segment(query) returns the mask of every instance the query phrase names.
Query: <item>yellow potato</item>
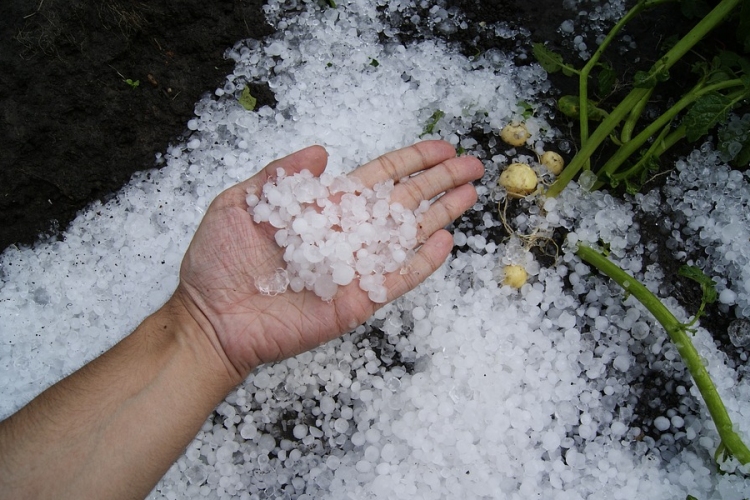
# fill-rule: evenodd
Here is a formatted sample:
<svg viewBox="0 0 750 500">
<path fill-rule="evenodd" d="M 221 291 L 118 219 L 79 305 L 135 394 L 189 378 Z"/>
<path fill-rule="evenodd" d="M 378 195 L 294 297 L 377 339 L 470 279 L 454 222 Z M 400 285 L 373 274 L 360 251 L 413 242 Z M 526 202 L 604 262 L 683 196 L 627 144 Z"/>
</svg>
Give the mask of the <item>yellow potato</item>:
<svg viewBox="0 0 750 500">
<path fill-rule="evenodd" d="M 503 128 L 500 133 L 500 136 L 503 141 L 512 146 L 523 146 L 530 137 L 531 135 L 524 124 L 514 123 L 510 123 Z"/>
<path fill-rule="evenodd" d="M 565 165 L 563 158 L 558 153 L 551 151 L 547 151 L 542 154 L 540 160 L 541 164 L 545 166 L 551 173 L 555 175 L 559 175 L 562 171 Z"/>
<path fill-rule="evenodd" d="M 502 172 L 499 178 L 499 184 L 505 188 L 510 196 L 517 197 L 523 197 L 534 192 L 538 183 L 537 175 L 529 165 L 524 163 L 512 163 Z"/>
<path fill-rule="evenodd" d="M 503 283 L 514 288 L 518 289 L 522 287 L 527 281 L 528 275 L 524 268 L 518 265 L 506 265 L 504 268 L 504 276 Z"/>
</svg>

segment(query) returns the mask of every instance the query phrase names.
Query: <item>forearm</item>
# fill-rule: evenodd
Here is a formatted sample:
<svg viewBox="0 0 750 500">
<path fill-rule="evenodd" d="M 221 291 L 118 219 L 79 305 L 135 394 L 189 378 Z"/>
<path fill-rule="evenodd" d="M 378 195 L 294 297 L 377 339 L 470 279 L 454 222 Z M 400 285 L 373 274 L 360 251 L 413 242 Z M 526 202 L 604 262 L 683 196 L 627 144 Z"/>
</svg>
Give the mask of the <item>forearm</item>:
<svg viewBox="0 0 750 500">
<path fill-rule="evenodd" d="M 0 424 L 0 498 L 144 498 L 198 431 L 208 415 L 237 381 L 179 301 L 174 298 L 112 349 L 80 370 L 45 391 L 17 413 Z"/>
</svg>

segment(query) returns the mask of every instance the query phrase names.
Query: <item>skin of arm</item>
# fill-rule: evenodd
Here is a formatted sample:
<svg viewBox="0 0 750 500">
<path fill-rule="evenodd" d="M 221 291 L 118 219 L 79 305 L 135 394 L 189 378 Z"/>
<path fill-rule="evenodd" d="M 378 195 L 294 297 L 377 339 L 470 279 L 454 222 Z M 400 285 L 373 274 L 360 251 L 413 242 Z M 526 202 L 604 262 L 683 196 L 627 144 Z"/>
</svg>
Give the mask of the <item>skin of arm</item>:
<svg viewBox="0 0 750 500">
<path fill-rule="evenodd" d="M 355 283 L 342 287 L 331 302 L 324 302 L 310 292 L 287 292 L 273 297 L 260 294 L 254 286 L 255 279 L 283 266 L 282 251 L 275 243 L 271 226 L 254 224 L 245 201 L 248 190 L 257 190 L 282 167 L 288 175 L 306 169 L 319 176 L 325 168 L 328 153 L 317 145 L 273 162 L 252 178 L 226 190 L 211 204 L 187 251 L 180 270 L 180 282 L 172 297 L 128 336 L 106 353 L 51 387 L 0 424 L 0 499 L 54 498 L 59 499 L 143 499 L 184 450 L 218 403 L 256 367 L 304 352 L 334 338 L 364 322 L 378 308 Z M 391 178 L 397 183 L 391 200 L 414 210 L 422 200 L 435 200 L 420 222 L 418 237 L 422 243 L 406 274 L 393 273 L 385 279 L 390 301 L 416 287 L 442 264 L 452 249 L 452 236 L 443 228 L 475 203 L 477 194 L 470 183 L 483 175 L 482 163 L 471 157 L 456 158 L 454 148 L 443 141 L 427 141 L 387 154 L 352 172 L 368 187 Z"/>
</svg>

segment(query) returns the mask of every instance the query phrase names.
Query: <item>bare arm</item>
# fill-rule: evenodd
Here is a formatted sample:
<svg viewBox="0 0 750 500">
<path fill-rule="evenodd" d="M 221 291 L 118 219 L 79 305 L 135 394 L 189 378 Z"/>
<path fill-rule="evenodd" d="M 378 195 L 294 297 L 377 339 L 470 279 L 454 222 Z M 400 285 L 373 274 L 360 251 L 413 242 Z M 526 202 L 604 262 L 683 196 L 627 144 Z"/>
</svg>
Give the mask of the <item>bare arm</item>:
<svg viewBox="0 0 750 500">
<path fill-rule="evenodd" d="M 14 499 L 37 498 L 113 498 L 144 498 L 193 437 L 208 415 L 238 381 L 227 372 L 225 366 L 185 308 L 178 294 L 148 318 L 131 334 L 106 353 L 47 390 L 0 425 L 0 498 Z"/>
<path fill-rule="evenodd" d="M 253 223 L 245 202 L 247 188 L 262 185 L 280 166 L 290 174 L 306 168 L 318 176 L 325 168 L 327 156 L 321 147 L 311 147 L 272 163 L 256 176 L 225 191 L 212 203 L 183 260 L 178 288 L 170 300 L 111 350 L 42 393 L 24 408 L 0 424 L 0 499 L 46 498 L 107 499 L 144 498 L 179 455 L 217 404 L 257 366 L 301 353 L 334 338 L 366 320 L 378 308 L 355 283 L 342 288 L 329 303 L 308 292 L 289 292 L 271 297 L 257 293 L 253 278 L 283 266 L 282 250 L 276 246 L 271 228 Z M 391 198 L 414 210 L 421 201 L 444 193 L 424 215 L 417 238 L 424 242 L 410 264 L 410 273 L 393 273 L 386 278 L 389 301 L 416 287 L 443 263 L 452 248 L 452 236 L 442 228 L 474 204 L 477 194 L 469 183 L 483 175 L 482 163 L 471 157 L 456 158 L 453 148 L 445 142 L 429 141 L 385 155 L 357 169 L 353 174 L 369 187 L 388 178 L 398 182 Z"/>
</svg>

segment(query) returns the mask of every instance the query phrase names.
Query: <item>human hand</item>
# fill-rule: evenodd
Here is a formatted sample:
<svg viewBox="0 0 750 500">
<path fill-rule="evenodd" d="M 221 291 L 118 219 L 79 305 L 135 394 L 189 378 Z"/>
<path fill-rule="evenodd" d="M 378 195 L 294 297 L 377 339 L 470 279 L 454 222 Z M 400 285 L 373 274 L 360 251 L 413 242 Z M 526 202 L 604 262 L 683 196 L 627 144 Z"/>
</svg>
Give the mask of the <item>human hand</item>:
<svg viewBox="0 0 750 500">
<path fill-rule="evenodd" d="M 332 301 L 325 302 L 306 289 L 298 293 L 290 291 L 274 296 L 260 294 L 255 285 L 255 280 L 285 266 L 282 249 L 274 241 L 275 228 L 266 223 L 256 224 L 247 209 L 246 197 L 249 189 L 260 192 L 263 185 L 281 168 L 290 176 L 306 168 L 318 177 L 325 169 L 328 155 L 322 147 L 312 146 L 271 163 L 255 176 L 224 191 L 211 204 L 192 241 L 181 266 L 180 283 L 173 299 L 188 311 L 216 350 L 234 380 L 238 383 L 260 364 L 290 357 L 320 345 L 361 324 L 383 305 L 371 301 L 356 281 L 339 289 Z M 484 170 L 480 160 L 468 156 L 456 158 L 452 145 L 441 141 L 426 141 L 385 155 L 358 168 L 350 174 L 369 187 L 392 178 L 396 184 L 390 200 L 414 211 L 423 200 L 430 200 L 444 192 L 422 216 L 417 238 L 423 243 L 409 264 L 409 273 L 390 273 L 386 278 L 387 298 L 391 301 L 414 288 L 438 268 L 448 256 L 452 247 L 452 235 L 442 229 L 476 202 L 476 192 L 470 182 L 481 177 Z"/>
</svg>

